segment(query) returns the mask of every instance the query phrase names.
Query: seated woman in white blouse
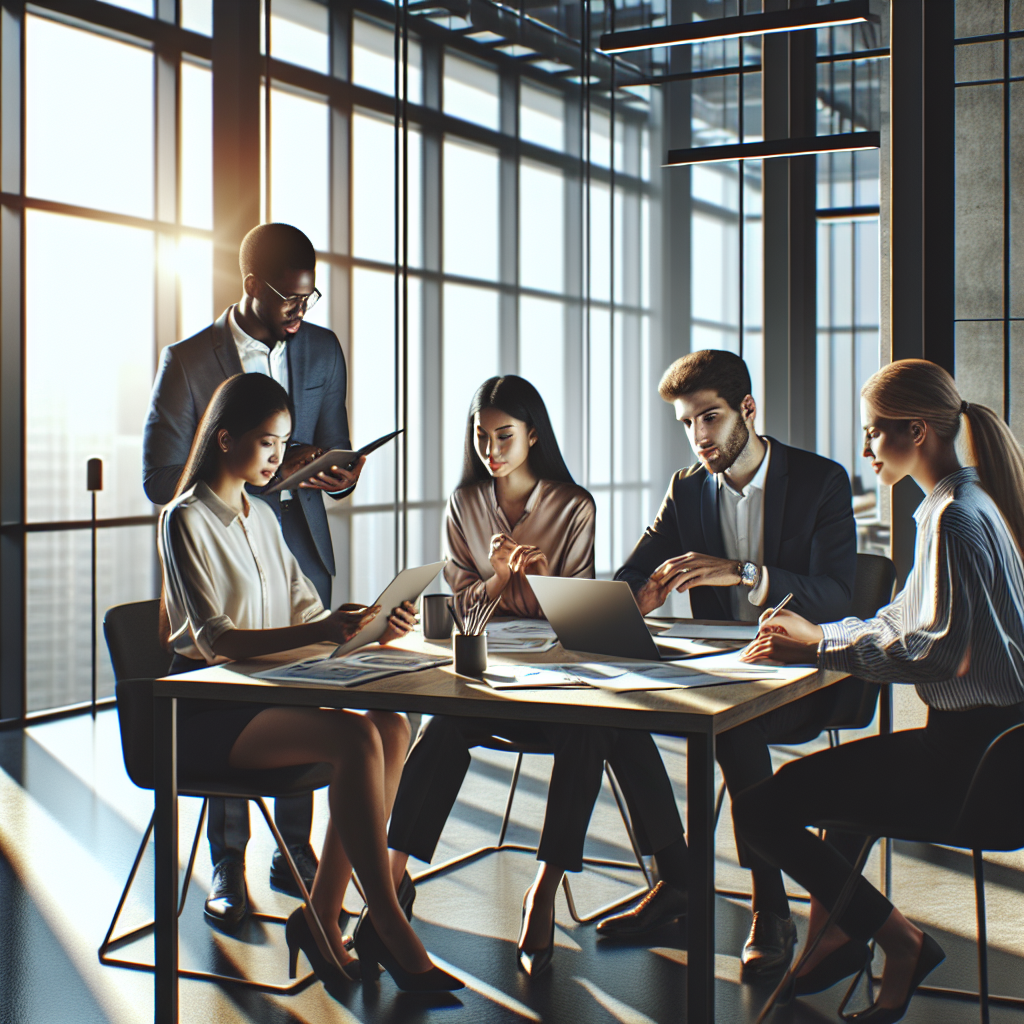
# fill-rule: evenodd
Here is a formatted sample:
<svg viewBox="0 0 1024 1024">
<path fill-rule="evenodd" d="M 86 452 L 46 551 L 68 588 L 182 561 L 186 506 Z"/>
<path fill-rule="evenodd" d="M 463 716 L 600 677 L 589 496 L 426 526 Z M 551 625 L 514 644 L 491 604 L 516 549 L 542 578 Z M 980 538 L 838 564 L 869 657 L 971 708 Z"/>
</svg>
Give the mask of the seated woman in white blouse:
<svg viewBox="0 0 1024 1024">
<path fill-rule="evenodd" d="M 217 389 L 198 428 L 174 500 L 160 513 L 159 542 L 164 577 L 163 606 L 177 671 L 196 665 L 259 656 L 323 641 L 345 643 L 377 610 L 350 605 L 329 613 L 287 547 L 271 507 L 261 500 L 248 500 L 244 486 L 264 487 L 277 473 L 293 421 L 287 392 L 269 376 L 253 373 L 233 376 Z M 198 700 L 179 700 L 178 756 L 184 770 L 215 772 L 242 769 L 271 769 L 325 761 L 334 767 L 328 795 L 331 817 L 310 898 L 330 945 L 314 932 L 308 908 L 300 907 L 289 919 L 286 932 L 293 975 L 298 948 L 302 948 L 318 976 L 327 983 L 358 978 L 359 965 L 346 950 L 338 922 L 342 901 L 354 868 L 369 906 L 356 931 L 359 959 L 384 964 L 402 989 L 441 990 L 463 986 L 433 964 L 409 924 L 390 877 L 384 829 L 397 786 L 408 738 L 408 725 L 401 715 Z M 395 610 L 386 639 L 405 633 L 413 622 L 408 610 Z"/>
</svg>

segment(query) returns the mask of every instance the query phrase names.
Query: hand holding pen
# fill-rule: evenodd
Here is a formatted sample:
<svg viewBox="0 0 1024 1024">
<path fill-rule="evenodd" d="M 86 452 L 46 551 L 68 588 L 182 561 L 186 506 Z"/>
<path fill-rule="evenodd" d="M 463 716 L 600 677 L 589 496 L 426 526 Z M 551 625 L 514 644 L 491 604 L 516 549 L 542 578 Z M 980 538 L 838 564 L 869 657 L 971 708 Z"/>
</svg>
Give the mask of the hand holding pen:
<svg viewBox="0 0 1024 1024">
<path fill-rule="evenodd" d="M 789 594 L 773 608 L 765 612 L 759 623 L 760 627 L 758 635 L 741 655 L 741 660 L 749 662 L 764 660 L 771 660 L 791 664 L 815 663 L 817 656 L 817 647 L 823 636 L 821 628 L 793 612 L 785 609 L 785 605 L 792 599 L 793 595 Z"/>
</svg>

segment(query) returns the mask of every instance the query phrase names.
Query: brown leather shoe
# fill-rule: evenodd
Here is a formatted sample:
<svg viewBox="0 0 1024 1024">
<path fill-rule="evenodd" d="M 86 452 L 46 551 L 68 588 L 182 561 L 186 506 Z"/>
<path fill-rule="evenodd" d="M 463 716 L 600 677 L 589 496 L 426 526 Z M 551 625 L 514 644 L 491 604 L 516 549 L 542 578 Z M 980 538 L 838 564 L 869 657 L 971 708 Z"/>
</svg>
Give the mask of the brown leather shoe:
<svg viewBox="0 0 1024 1024">
<path fill-rule="evenodd" d="M 640 901 L 627 911 L 604 919 L 597 926 L 597 932 L 605 938 L 626 938 L 640 935 L 685 916 L 688 905 L 688 894 L 660 880 Z"/>
</svg>

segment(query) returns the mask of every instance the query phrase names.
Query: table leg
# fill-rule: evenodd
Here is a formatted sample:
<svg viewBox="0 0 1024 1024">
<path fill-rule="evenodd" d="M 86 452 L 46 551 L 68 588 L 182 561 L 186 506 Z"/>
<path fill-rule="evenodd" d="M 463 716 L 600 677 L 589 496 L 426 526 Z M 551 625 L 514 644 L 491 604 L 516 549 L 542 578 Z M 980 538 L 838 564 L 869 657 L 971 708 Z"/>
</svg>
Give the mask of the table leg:
<svg viewBox="0 0 1024 1024">
<path fill-rule="evenodd" d="M 688 957 L 687 984 L 687 1024 L 714 1024 L 715 939 L 714 830 L 714 778 L 715 748 L 713 735 L 692 734 L 687 737 L 687 814 L 689 857 Z"/>
<path fill-rule="evenodd" d="M 155 1024 L 177 1024 L 178 1020 L 178 844 L 176 738 L 176 698 L 158 697 L 154 701 L 155 874 L 154 884 L 155 902 Z"/>
</svg>

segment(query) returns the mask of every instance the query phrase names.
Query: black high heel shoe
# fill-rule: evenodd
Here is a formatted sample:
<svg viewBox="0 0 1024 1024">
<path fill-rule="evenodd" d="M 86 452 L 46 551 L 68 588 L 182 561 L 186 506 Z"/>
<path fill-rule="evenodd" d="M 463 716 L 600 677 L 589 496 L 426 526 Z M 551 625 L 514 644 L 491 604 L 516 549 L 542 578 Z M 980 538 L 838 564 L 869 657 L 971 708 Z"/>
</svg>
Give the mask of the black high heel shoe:
<svg viewBox="0 0 1024 1024">
<path fill-rule="evenodd" d="M 845 1016 L 844 1020 L 861 1024 L 893 1024 L 902 1019 L 916 990 L 927 975 L 945 959 L 944 951 L 926 932 L 911 979 L 906 998 L 902 1005 L 897 1007 L 881 1007 L 875 1004 L 863 1011 Z"/>
<path fill-rule="evenodd" d="M 413 906 L 416 896 L 416 890 L 415 885 L 408 871 L 405 871 L 398 887 L 397 892 L 398 901 L 407 919 L 411 921 L 413 914 Z"/>
<path fill-rule="evenodd" d="M 326 985 L 342 982 L 354 982 L 362 976 L 359 961 L 352 960 L 341 968 L 323 956 L 303 912 L 303 906 L 299 906 L 289 917 L 286 923 L 285 934 L 289 952 L 289 979 L 296 978 L 298 954 L 300 950 L 305 954 L 317 978 Z"/>
<path fill-rule="evenodd" d="M 864 970 L 865 966 L 870 962 L 871 954 L 868 944 L 849 940 L 822 959 L 811 971 L 794 979 L 792 987 L 792 995 L 796 997 L 818 993 L 826 990 L 845 978 Z"/>
<path fill-rule="evenodd" d="M 381 966 L 390 974 L 398 987 L 406 992 L 438 992 L 451 991 L 463 988 L 464 983 L 435 965 L 423 972 L 409 972 L 402 967 L 377 933 L 369 914 L 368 908 L 364 907 L 354 933 L 354 944 L 360 960 L 364 979 L 374 976 L 374 968 Z"/>
<path fill-rule="evenodd" d="M 531 952 L 526 951 L 523 947 L 523 939 L 526 929 L 526 910 L 529 891 L 524 896 L 520 934 L 517 946 L 518 966 L 528 975 L 534 978 L 550 966 L 553 957 L 554 935 L 554 914 L 552 909 L 551 929 L 548 943 L 542 949 Z"/>
</svg>

